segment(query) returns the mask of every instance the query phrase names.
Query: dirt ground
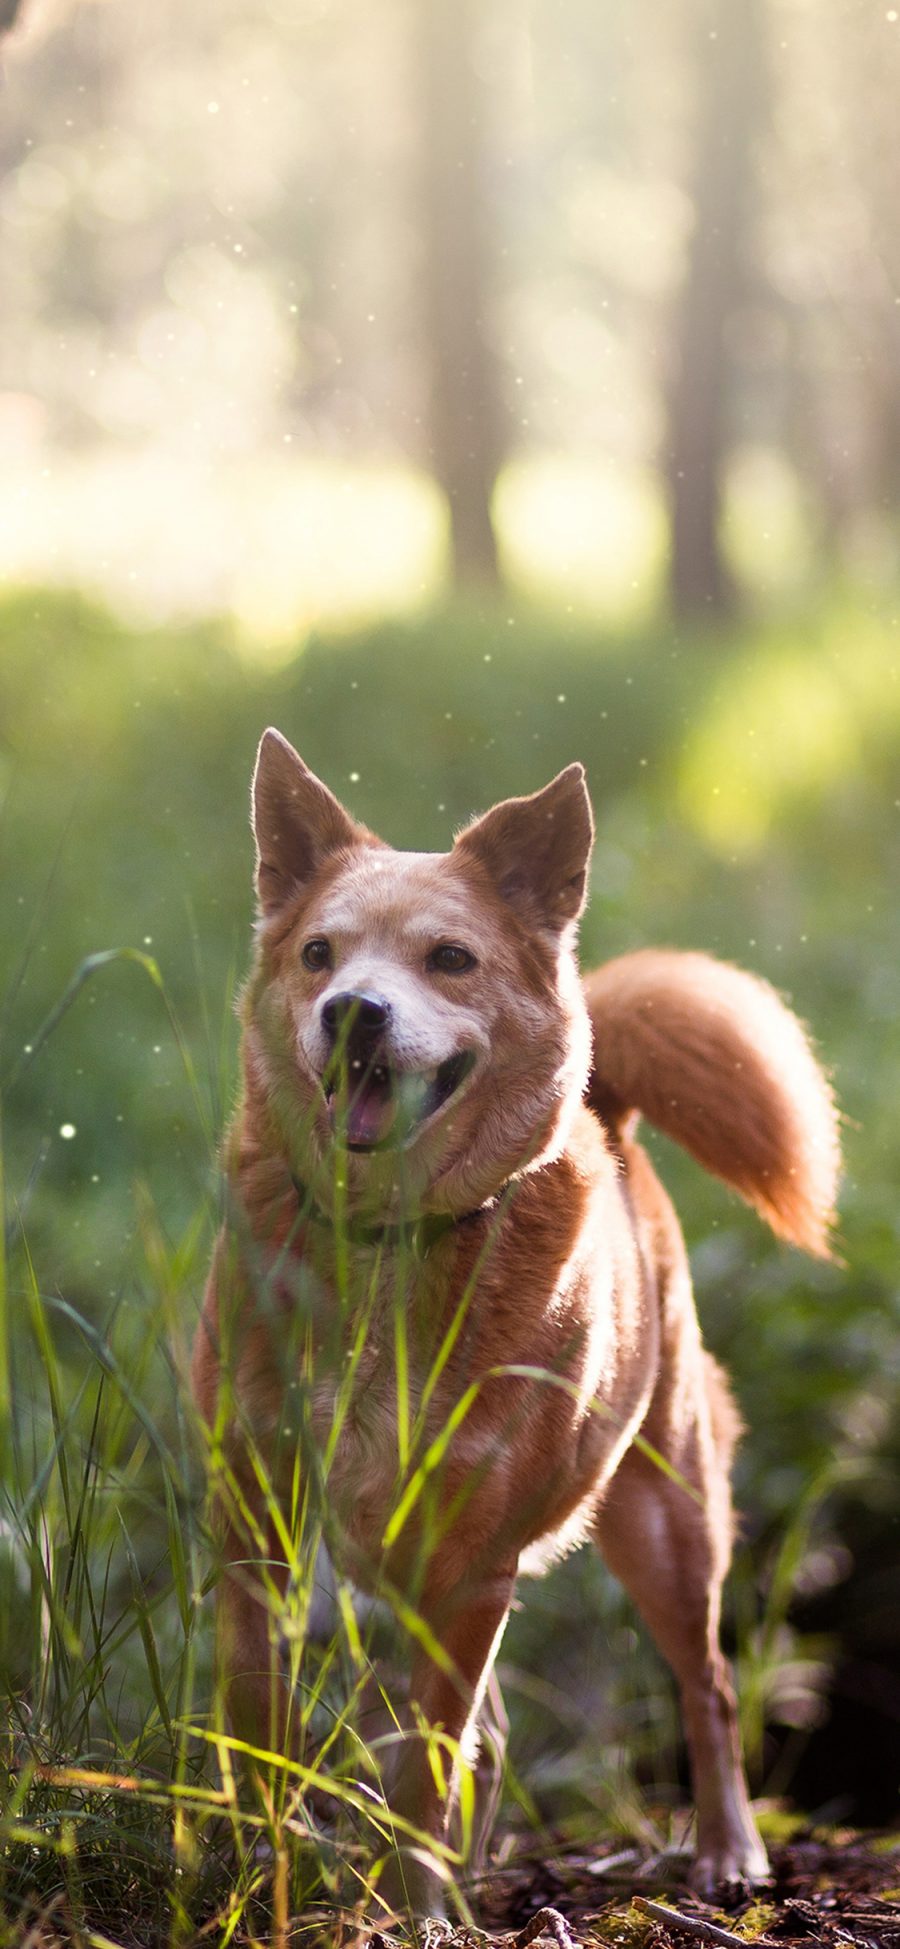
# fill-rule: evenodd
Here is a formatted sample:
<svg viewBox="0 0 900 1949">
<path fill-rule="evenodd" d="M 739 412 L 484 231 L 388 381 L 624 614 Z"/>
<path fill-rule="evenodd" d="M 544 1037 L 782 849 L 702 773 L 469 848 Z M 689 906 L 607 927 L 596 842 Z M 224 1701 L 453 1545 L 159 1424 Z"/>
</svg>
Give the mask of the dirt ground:
<svg viewBox="0 0 900 1949">
<path fill-rule="evenodd" d="M 643 1859 L 635 1848 L 590 1855 L 568 1849 L 550 1857 L 545 1852 L 520 1853 L 514 1865 L 495 1872 L 477 1893 L 479 1931 L 460 1929 L 443 1939 L 457 1949 L 483 1949 L 485 1936 L 514 1949 L 542 1940 L 570 1949 L 575 1945 L 617 1944 L 623 1949 L 684 1949 L 703 1943 L 723 1946 L 751 1942 L 786 1949 L 900 1949 L 900 1836 L 863 1836 L 850 1832 L 819 1835 L 813 1830 L 771 1849 L 773 1872 L 771 1885 L 726 1910 L 703 1903 L 689 1893 L 682 1865 Z"/>
</svg>

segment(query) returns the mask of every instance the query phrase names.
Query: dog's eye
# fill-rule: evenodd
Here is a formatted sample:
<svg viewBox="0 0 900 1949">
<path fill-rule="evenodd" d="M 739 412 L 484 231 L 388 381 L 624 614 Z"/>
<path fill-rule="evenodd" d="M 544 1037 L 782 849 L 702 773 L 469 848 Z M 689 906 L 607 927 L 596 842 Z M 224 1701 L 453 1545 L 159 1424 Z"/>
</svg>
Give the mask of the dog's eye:
<svg viewBox="0 0 900 1949">
<path fill-rule="evenodd" d="M 332 960 L 330 946 L 327 940 L 323 938 L 313 938 L 304 945 L 301 958 L 306 967 L 313 971 L 320 971 L 330 968 Z"/>
<path fill-rule="evenodd" d="M 431 971 L 447 974 L 457 974 L 470 971 L 477 965 L 475 957 L 466 949 L 456 944 L 442 943 L 433 949 L 428 958 L 428 966 Z"/>
</svg>

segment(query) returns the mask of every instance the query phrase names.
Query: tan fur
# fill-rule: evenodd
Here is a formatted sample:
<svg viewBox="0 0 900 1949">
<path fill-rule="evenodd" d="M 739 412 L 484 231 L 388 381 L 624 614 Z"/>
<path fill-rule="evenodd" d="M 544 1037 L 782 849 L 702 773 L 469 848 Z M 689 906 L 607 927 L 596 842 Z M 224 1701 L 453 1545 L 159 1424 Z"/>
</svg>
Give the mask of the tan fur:
<svg viewBox="0 0 900 1949">
<path fill-rule="evenodd" d="M 217 1246 L 193 1362 L 196 1397 L 257 1520 L 252 1540 L 224 1496 L 221 1640 L 233 1724 L 256 1745 L 285 1736 L 287 1712 L 261 1573 L 253 1568 L 268 1521 L 258 1487 L 260 1461 L 287 1510 L 296 1491 L 296 1460 L 326 1449 L 359 1306 L 367 1306 L 368 1331 L 328 1475 L 329 1519 L 342 1570 L 364 1588 L 405 1592 L 444 1647 L 446 1670 L 415 1650 L 409 1687 L 416 1711 L 468 1748 L 519 1571 L 590 1535 L 635 1599 L 679 1680 L 698 1808 L 698 1881 L 705 1887 L 766 1872 L 740 1765 L 733 1694 L 718 1642 L 719 1602 L 733 1534 L 727 1470 L 739 1425 L 721 1372 L 702 1347 L 679 1224 L 625 1113 L 640 1107 L 764 1210 L 783 1233 L 823 1251 L 838 1147 L 831 1100 L 797 1023 L 763 984 L 698 956 L 630 956 L 586 979 L 596 1057 L 589 1108 L 590 1028 L 573 952 L 592 834 L 581 768 L 572 767 L 542 793 L 498 807 L 466 831 L 448 856 L 398 855 L 356 825 L 277 734 L 265 736 L 254 789 L 261 927 L 245 1008 L 243 1097 L 227 1151 L 232 1218 Z M 327 1099 L 327 1006 L 349 978 L 354 993 L 391 1007 L 375 1058 L 414 1083 L 459 1048 L 470 1066 L 462 1081 L 402 1139 L 362 1153 L 340 1149 Z M 392 1808 L 439 1839 L 448 1817 L 420 1736 L 408 1733 L 390 1789 Z M 439 1541 L 418 1503 L 389 1551 L 382 1538 L 408 1478 L 472 1384 L 474 1396 L 433 1480 Z M 355 1226 L 447 1218 L 422 1259 L 356 1235 L 340 1284 L 332 1212 L 338 1180 Z M 429 1391 L 418 1448 L 399 1471 L 394 1323 L 399 1298 L 408 1345 L 410 1422 Z M 441 1912 L 441 1884 L 417 1854 L 389 1865 L 379 1891 L 422 1912 Z M 473 966 L 451 974 L 434 966 L 436 943 L 471 948 Z M 467 1293 L 466 1317 L 435 1386 L 429 1380 L 435 1356 Z M 270 1584 L 285 1588 L 288 1566 L 274 1535 L 265 1543 Z M 309 1375 L 309 1415 L 299 1428 L 292 1383 Z M 326 939 L 329 967 L 306 966 L 306 943 Z M 639 1431 L 676 1473 L 663 1472 L 633 1440 Z"/>
<path fill-rule="evenodd" d="M 815 1254 L 827 1256 L 839 1159 L 838 1127 L 832 1094 L 799 1023 L 766 982 L 702 954 L 649 950 L 627 955 L 587 975 L 584 984 L 594 1031 L 594 1070 L 588 1097 L 600 1113 L 617 1126 L 624 1111 L 637 1109 L 753 1204 L 777 1234 Z"/>
</svg>

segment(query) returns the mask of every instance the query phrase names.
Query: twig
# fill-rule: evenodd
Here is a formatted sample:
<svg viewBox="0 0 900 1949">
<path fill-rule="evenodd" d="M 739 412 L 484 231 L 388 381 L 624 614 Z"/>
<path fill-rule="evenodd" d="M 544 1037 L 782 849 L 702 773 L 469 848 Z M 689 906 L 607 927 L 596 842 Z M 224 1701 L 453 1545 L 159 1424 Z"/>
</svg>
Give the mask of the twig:
<svg viewBox="0 0 900 1949">
<path fill-rule="evenodd" d="M 724 1949 L 747 1949 L 746 1940 L 732 1932 L 704 1919 L 686 1915 L 681 1912 L 638 1895 L 632 1897 L 633 1906 L 659 1923 L 693 1936 L 702 1941 L 719 1945 L 724 1945 Z M 766 1949 L 766 1937 L 759 1937 L 753 1949 Z"/>
<path fill-rule="evenodd" d="M 576 1945 L 565 1920 L 559 1911 L 551 1907 L 542 1907 L 513 1938 L 513 1949 L 526 1949 L 540 1935 L 547 1934 L 552 1936 L 560 1949 L 576 1949 Z"/>
<path fill-rule="evenodd" d="M 613 1873 L 615 1870 L 634 1863 L 638 1850 L 634 1847 L 629 1847 L 620 1851 L 587 1863 L 587 1872 L 592 1876 L 600 1878 Z"/>
</svg>

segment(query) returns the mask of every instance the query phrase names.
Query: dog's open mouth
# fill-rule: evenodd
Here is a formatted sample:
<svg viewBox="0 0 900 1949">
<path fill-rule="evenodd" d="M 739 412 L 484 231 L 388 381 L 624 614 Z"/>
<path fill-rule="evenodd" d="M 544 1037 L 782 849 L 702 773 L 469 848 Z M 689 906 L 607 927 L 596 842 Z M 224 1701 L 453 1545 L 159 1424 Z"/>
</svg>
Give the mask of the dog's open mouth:
<svg viewBox="0 0 900 1949">
<path fill-rule="evenodd" d="M 336 1140 L 351 1151 L 368 1151 L 385 1147 L 397 1147 L 409 1140 L 419 1127 L 448 1103 L 472 1068 L 475 1058 L 471 1052 L 461 1051 L 434 1068 L 423 1071 L 399 1070 L 380 1060 L 365 1061 L 351 1053 L 346 1061 L 336 1065 L 323 1077 L 323 1088 Z"/>
</svg>

